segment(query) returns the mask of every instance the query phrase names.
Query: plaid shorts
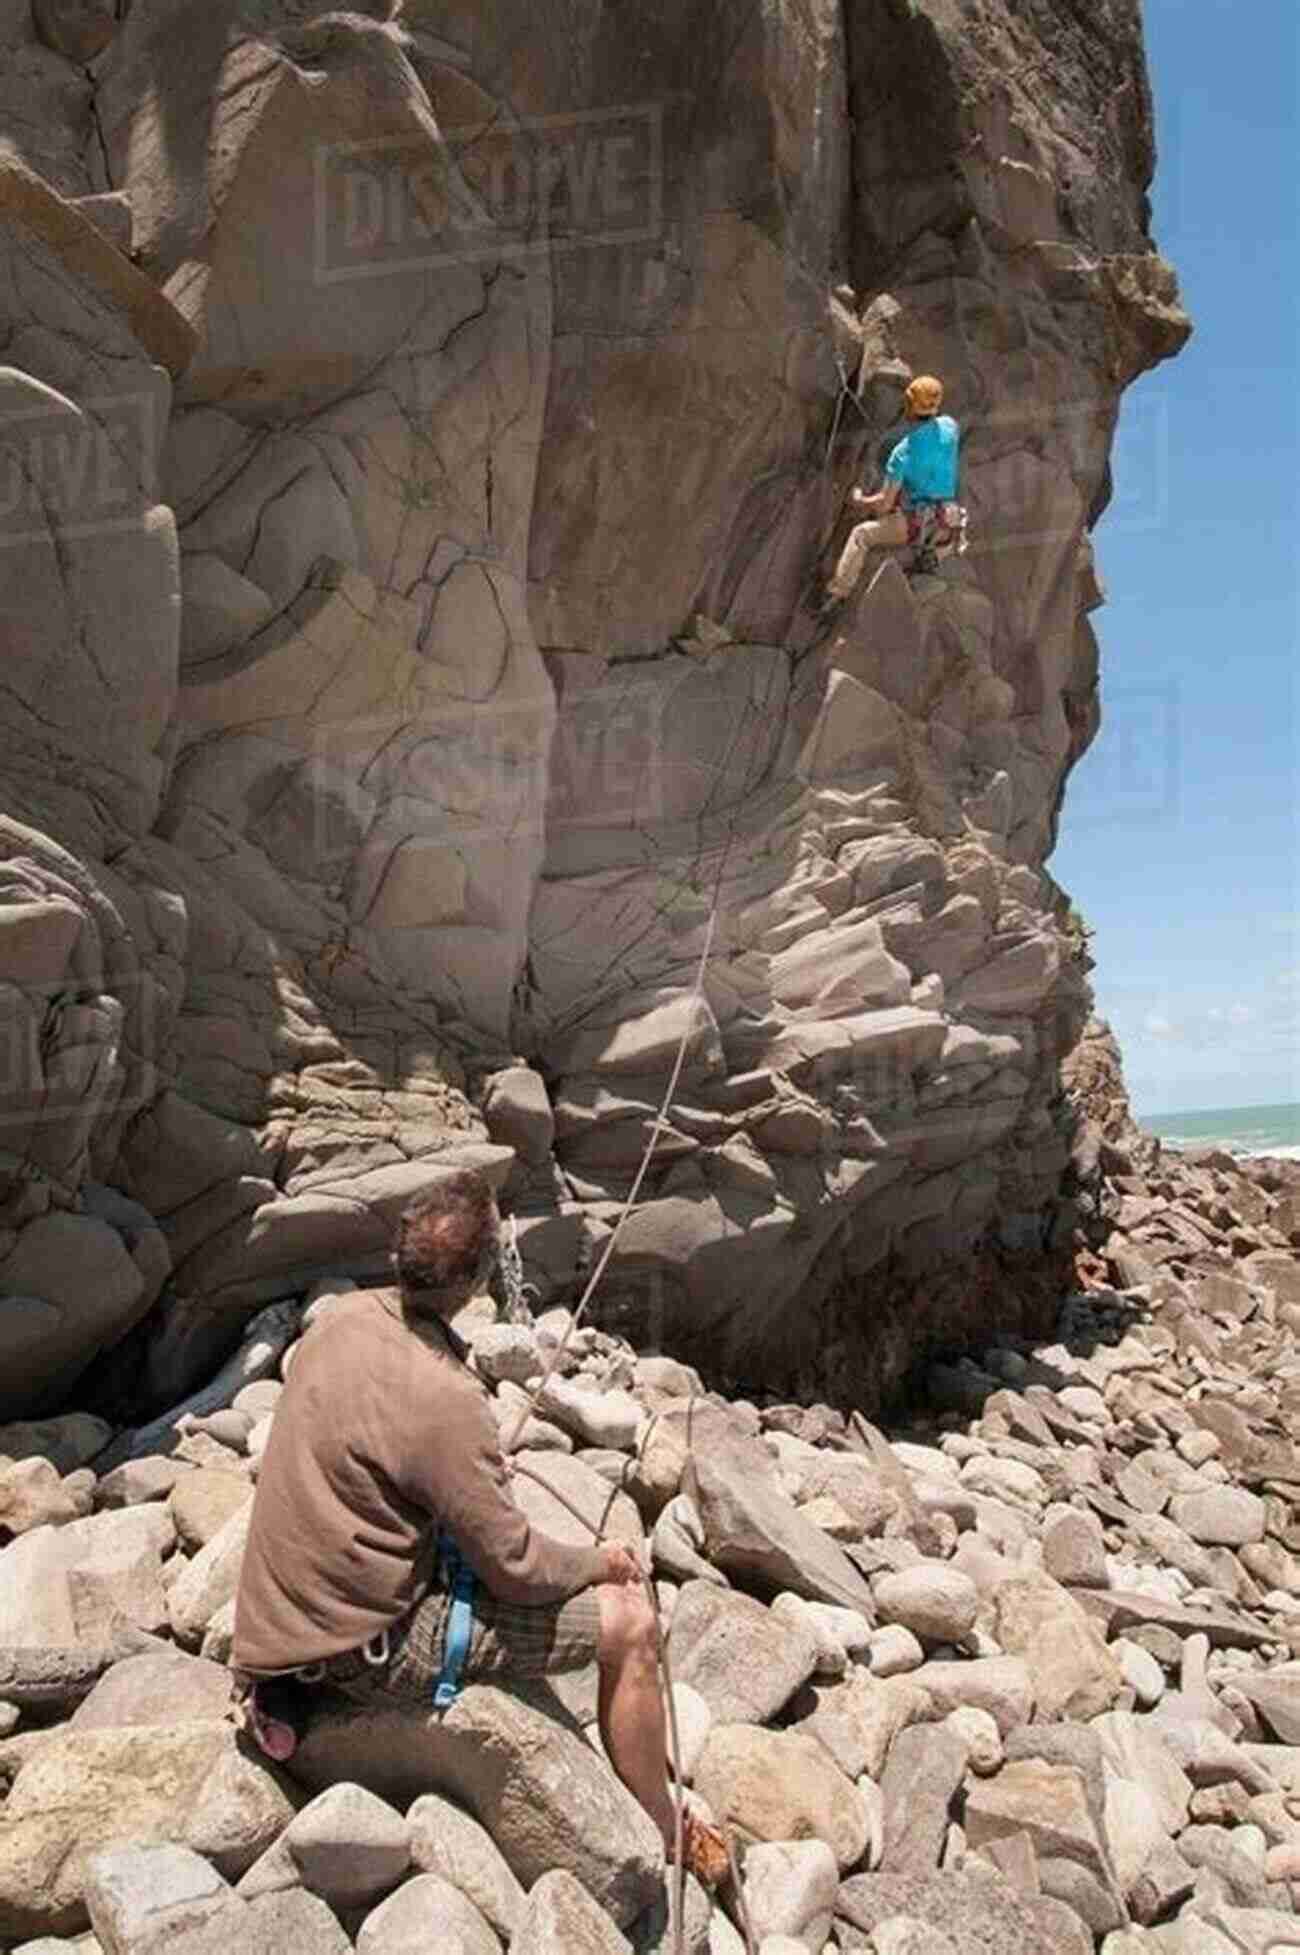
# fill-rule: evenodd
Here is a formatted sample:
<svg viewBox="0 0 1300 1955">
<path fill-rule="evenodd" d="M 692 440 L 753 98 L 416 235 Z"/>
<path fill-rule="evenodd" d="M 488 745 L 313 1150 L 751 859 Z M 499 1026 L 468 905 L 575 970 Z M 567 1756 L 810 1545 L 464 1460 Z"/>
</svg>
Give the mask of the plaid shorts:
<svg viewBox="0 0 1300 1955">
<path fill-rule="evenodd" d="M 533 1679 L 582 1668 L 597 1658 L 600 1610 L 594 1587 L 554 1605 L 526 1606 L 500 1601 L 476 1582 L 472 1604 L 473 1624 L 469 1651 L 461 1673 L 463 1683 Z M 392 1700 L 428 1705 L 442 1670 L 451 1597 L 445 1589 L 435 1587 L 388 1631 L 388 1662 L 370 1662 L 362 1652 L 349 1652 L 325 1662 L 319 1681 L 358 1701 Z"/>
</svg>

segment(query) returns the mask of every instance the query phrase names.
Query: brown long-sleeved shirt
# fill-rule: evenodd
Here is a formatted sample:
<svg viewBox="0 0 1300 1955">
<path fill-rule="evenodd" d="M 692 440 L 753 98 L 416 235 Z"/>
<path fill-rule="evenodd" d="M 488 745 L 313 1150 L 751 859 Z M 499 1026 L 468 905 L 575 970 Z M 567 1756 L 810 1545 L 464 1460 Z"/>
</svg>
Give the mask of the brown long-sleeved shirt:
<svg viewBox="0 0 1300 1955">
<path fill-rule="evenodd" d="M 601 1550 L 562 1544 L 537 1531 L 513 1500 L 488 1394 L 440 1327 L 414 1328 L 404 1320 L 397 1292 L 360 1292 L 341 1301 L 306 1333 L 278 1404 L 259 1476 L 237 1600 L 232 1659 L 237 1669 L 274 1675 L 361 1645 L 412 1607 L 432 1571 L 437 1530 L 444 1525 L 488 1592 L 505 1601 L 537 1606 L 562 1599 L 603 1578 Z"/>
</svg>

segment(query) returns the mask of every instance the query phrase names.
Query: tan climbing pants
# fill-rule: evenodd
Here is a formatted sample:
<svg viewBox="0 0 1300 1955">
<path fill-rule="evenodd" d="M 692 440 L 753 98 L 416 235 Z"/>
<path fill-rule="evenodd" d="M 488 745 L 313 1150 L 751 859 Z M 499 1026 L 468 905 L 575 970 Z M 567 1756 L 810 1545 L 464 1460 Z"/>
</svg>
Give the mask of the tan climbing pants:
<svg viewBox="0 0 1300 1955">
<path fill-rule="evenodd" d="M 895 512 L 886 516 L 861 522 L 853 529 L 840 556 L 828 587 L 830 595 L 839 600 L 851 595 L 860 580 L 867 555 L 875 547 L 900 547 L 908 542 L 908 527 L 906 514 Z"/>
<path fill-rule="evenodd" d="M 850 596 L 860 580 L 865 560 L 871 549 L 913 546 L 919 563 L 926 555 L 940 562 L 953 554 L 962 555 L 968 550 L 966 508 L 955 502 L 920 504 L 907 511 L 897 511 L 878 519 L 866 521 L 854 527 L 842 552 L 828 588 L 830 596 L 839 600 Z"/>
</svg>

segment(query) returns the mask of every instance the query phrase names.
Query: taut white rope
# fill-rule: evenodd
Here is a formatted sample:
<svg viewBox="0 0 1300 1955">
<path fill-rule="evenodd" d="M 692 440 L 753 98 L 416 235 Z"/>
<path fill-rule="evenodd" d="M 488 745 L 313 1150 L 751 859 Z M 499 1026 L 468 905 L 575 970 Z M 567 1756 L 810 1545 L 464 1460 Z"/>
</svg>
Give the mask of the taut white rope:
<svg viewBox="0 0 1300 1955">
<path fill-rule="evenodd" d="M 632 1209 L 673 1101 L 694 1025 L 688 1022 L 683 1032 L 668 1085 L 638 1170 L 614 1228 L 590 1277 L 564 1336 L 553 1353 L 538 1384 L 530 1395 L 503 1444 L 503 1450 L 508 1454 L 516 1449 L 523 1429 L 560 1362 L 597 1288 Z M 717 907 L 715 902 L 706 930 L 705 941 L 691 995 L 692 1005 L 703 1001 L 703 985 L 717 920 Z"/>
</svg>

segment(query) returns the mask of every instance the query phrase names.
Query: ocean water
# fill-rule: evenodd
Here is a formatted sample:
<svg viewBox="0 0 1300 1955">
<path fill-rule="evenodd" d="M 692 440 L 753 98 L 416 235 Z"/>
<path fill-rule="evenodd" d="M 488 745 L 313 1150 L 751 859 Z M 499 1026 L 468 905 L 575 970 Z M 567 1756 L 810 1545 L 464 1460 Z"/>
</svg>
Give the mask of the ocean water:
<svg viewBox="0 0 1300 1955">
<path fill-rule="evenodd" d="M 1267 1154 L 1300 1159 L 1300 1103 L 1281 1104 L 1137 1116 L 1140 1127 L 1178 1150 L 1212 1146 L 1243 1155 Z"/>
</svg>

